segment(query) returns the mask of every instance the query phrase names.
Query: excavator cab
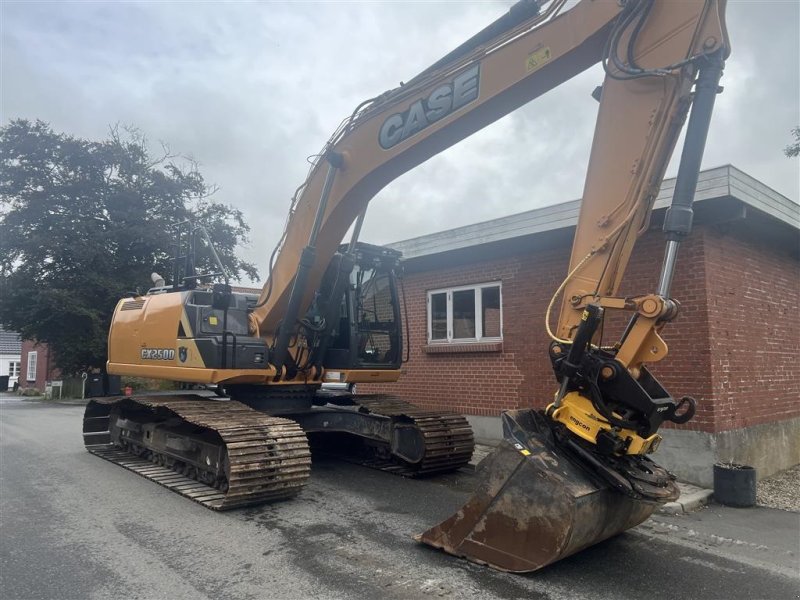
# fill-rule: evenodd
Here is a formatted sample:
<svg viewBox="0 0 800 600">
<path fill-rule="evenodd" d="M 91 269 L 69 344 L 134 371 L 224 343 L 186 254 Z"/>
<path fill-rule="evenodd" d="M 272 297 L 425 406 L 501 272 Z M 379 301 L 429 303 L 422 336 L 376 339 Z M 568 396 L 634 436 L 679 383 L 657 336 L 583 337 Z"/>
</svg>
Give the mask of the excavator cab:
<svg viewBox="0 0 800 600">
<path fill-rule="evenodd" d="M 347 246 L 342 246 L 328 270 L 321 289 L 322 297 L 332 293 L 334 288 L 344 288 L 337 304 L 331 307 L 330 340 L 322 358 L 322 364 L 326 371 L 326 381 L 333 381 L 340 377 L 342 372 L 354 370 L 397 370 L 400 366 L 402 355 L 401 313 L 398 295 L 397 275 L 401 253 L 387 248 L 359 242 L 351 252 Z M 348 275 L 341 267 L 342 262 L 347 260 L 347 256 L 352 256 L 352 268 Z M 338 280 L 345 279 L 344 285 Z"/>
</svg>

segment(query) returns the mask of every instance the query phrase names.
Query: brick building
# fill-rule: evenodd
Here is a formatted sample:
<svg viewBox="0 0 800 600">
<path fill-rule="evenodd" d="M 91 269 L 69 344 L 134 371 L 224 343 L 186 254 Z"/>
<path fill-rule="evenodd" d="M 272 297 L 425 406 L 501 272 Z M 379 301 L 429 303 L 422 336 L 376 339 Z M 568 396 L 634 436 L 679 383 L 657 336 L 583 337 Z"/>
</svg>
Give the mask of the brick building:
<svg viewBox="0 0 800 600">
<path fill-rule="evenodd" d="M 19 375 L 19 388 L 33 388 L 44 393 L 47 381 L 60 379 L 60 372 L 54 368 L 50 350 L 47 344 L 23 339 L 21 351 L 21 371 Z"/>
<path fill-rule="evenodd" d="M 690 394 L 699 401 L 696 417 L 684 426 L 666 425 L 656 459 L 684 479 L 710 487 L 714 461 L 736 461 L 756 466 L 761 477 L 800 462 L 800 331 L 797 317 L 800 292 L 800 206 L 734 167 L 726 166 L 701 172 L 696 196 L 694 233 L 681 247 L 672 294 L 682 304 L 680 315 L 663 332 L 671 354 L 651 368 L 675 398 Z M 556 383 L 548 360 L 544 315 L 551 296 L 565 277 L 579 208 L 579 200 L 392 244 L 404 253 L 404 288 L 410 337 L 402 381 L 379 388 L 431 408 L 454 410 L 468 415 L 478 437 L 500 437 L 499 413 L 506 409 L 544 406 L 552 400 Z M 674 187 L 674 180 L 666 180 L 657 199 L 649 231 L 637 242 L 620 294 L 654 292 L 663 256 L 664 238 L 659 228 Z M 606 324 L 605 339 L 619 339 L 622 322 Z M 364 385 L 358 391 L 373 391 L 378 388 Z"/>
</svg>

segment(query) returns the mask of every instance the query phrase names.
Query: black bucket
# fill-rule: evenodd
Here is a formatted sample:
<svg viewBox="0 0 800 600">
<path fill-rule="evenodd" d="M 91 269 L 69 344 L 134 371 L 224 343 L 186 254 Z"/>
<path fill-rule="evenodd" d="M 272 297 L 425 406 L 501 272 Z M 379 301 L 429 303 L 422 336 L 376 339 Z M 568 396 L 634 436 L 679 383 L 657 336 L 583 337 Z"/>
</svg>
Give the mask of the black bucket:
<svg viewBox="0 0 800 600">
<path fill-rule="evenodd" d="M 719 463 L 713 465 L 714 485 L 714 499 L 721 504 L 734 507 L 753 507 L 756 502 L 756 469 L 750 466 L 731 463 Z"/>
</svg>

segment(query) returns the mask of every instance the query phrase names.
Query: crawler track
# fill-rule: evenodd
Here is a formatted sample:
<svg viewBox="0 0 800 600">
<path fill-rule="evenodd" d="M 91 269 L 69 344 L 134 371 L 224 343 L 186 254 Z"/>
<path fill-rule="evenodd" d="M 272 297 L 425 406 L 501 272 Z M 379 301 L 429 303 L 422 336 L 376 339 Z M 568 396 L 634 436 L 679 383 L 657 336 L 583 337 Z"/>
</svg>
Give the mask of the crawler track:
<svg viewBox="0 0 800 600">
<path fill-rule="evenodd" d="M 306 437 L 301 428 L 292 421 L 263 414 L 235 401 L 223 401 L 197 396 L 142 396 L 144 397 L 96 399 L 88 403 L 84 419 L 84 440 L 87 451 L 121 466 L 214 510 L 226 510 L 293 497 L 299 493 L 309 478 L 311 458 Z M 217 488 L 185 475 L 194 471 L 184 463 L 167 458 L 157 452 L 112 439 L 112 414 L 127 414 L 144 413 L 155 422 L 181 422 L 198 428 L 205 433 L 217 433 L 226 460 L 225 483 Z"/>
<path fill-rule="evenodd" d="M 357 395 L 352 397 L 352 401 L 363 412 L 384 416 L 413 423 L 420 430 L 425 442 L 424 458 L 419 464 L 410 464 L 396 457 L 389 458 L 369 457 L 361 460 L 349 458 L 363 465 L 408 477 L 419 477 L 454 471 L 470 462 L 474 447 L 474 438 L 472 429 L 464 416 L 454 413 L 421 409 L 408 402 L 389 395 Z"/>
</svg>

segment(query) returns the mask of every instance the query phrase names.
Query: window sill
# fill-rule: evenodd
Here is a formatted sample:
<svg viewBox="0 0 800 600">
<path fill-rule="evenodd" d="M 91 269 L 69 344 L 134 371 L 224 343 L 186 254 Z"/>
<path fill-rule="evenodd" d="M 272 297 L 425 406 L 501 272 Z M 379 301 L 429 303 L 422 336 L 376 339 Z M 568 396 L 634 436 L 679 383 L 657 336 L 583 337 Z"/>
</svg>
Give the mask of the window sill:
<svg viewBox="0 0 800 600">
<path fill-rule="evenodd" d="M 502 352 L 503 346 L 503 341 L 494 341 L 492 342 L 471 342 L 451 343 L 427 344 L 423 346 L 423 352 L 427 354 L 450 353 L 468 353 L 491 352 Z"/>
</svg>

